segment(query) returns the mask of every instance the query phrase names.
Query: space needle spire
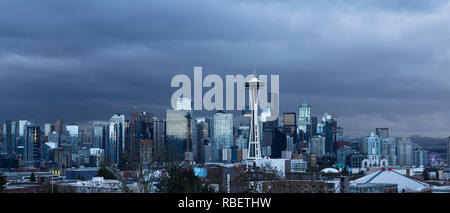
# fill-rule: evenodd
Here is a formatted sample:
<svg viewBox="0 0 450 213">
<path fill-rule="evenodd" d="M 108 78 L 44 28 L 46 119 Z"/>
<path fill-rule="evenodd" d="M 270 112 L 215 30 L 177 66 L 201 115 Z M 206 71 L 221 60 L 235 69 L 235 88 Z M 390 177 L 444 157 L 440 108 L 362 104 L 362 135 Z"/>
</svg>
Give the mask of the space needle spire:
<svg viewBox="0 0 450 213">
<path fill-rule="evenodd" d="M 251 114 L 250 131 L 249 139 L 247 156 L 247 160 L 252 161 L 256 160 L 261 158 L 260 138 L 259 117 L 258 112 L 259 102 L 258 98 L 259 96 L 259 92 L 260 88 L 264 86 L 262 82 L 255 76 L 245 83 L 246 88 L 248 88 L 249 92 L 249 98 Z"/>
</svg>

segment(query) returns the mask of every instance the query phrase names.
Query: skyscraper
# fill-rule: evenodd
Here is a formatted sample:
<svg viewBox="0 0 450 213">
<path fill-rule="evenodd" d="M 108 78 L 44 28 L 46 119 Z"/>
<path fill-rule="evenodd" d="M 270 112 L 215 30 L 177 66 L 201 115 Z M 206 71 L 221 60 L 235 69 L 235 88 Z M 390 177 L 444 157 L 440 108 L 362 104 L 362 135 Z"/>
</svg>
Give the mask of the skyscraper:
<svg viewBox="0 0 450 213">
<path fill-rule="evenodd" d="M 367 157 L 370 162 L 372 166 L 376 166 L 380 165 L 381 159 L 381 138 L 377 135 L 374 134 L 376 133 L 371 132 L 369 135 L 364 138 L 364 146 L 365 148 L 364 153 L 367 154 Z"/>
<path fill-rule="evenodd" d="M 427 151 L 423 149 L 420 145 L 413 143 L 412 146 L 412 160 L 411 164 L 416 167 L 426 167 L 427 165 Z"/>
<path fill-rule="evenodd" d="M 59 140 L 59 136 L 57 132 L 55 131 L 51 131 L 53 132 L 49 133 L 48 138 L 48 142 L 52 142 L 58 144 L 59 147 L 61 145 Z"/>
<path fill-rule="evenodd" d="M 79 134 L 78 138 L 79 146 L 82 148 L 92 148 L 93 142 L 93 137 L 94 135 L 93 130 L 94 132 L 93 128 L 80 128 L 79 130 Z"/>
<path fill-rule="evenodd" d="M 17 126 L 15 121 L 7 120 L 3 125 L 4 148 L 6 153 L 9 154 L 14 154 L 16 153 L 17 143 Z"/>
<path fill-rule="evenodd" d="M 211 129 L 212 127 L 211 135 L 212 149 L 213 161 L 221 161 L 225 157 L 221 155 L 223 149 L 230 149 L 233 144 L 233 115 L 219 111 L 212 116 L 211 123 Z"/>
<path fill-rule="evenodd" d="M 188 123 L 188 119 L 191 115 L 191 110 L 176 110 L 168 109 L 166 112 L 166 126 L 167 146 L 168 146 L 166 150 L 168 151 L 167 155 L 169 161 L 179 161 L 184 160 L 184 151 L 187 150 L 186 143 L 187 143 Z M 192 150 L 192 147 L 189 148 Z"/>
<path fill-rule="evenodd" d="M 389 137 L 389 129 L 387 128 L 376 128 L 376 135 L 380 136 L 381 138 L 385 138 Z"/>
<path fill-rule="evenodd" d="M 398 161 L 401 167 L 407 167 L 411 166 L 412 162 L 411 163 L 412 157 L 412 143 L 410 139 L 406 139 L 404 138 L 398 142 L 397 148 L 398 152 Z"/>
<path fill-rule="evenodd" d="M 316 116 L 311 116 L 311 136 L 317 135 L 317 131 L 318 121 Z"/>
<path fill-rule="evenodd" d="M 125 151 L 127 155 L 127 161 L 134 161 L 140 158 L 139 156 L 142 150 L 147 156 L 144 158 L 148 160 L 150 155 L 152 154 L 151 149 L 151 143 L 153 123 L 152 121 L 153 117 L 150 113 L 144 112 L 134 112 L 133 110 L 131 120 L 129 120 L 129 125 L 126 125 Z M 127 162 L 132 163 L 134 162 Z"/>
<path fill-rule="evenodd" d="M 450 168 L 450 137 L 448 137 L 447 146 L 447 167 Z"/>
<path fill-rule="evenodd" d="M 44 128 L 44 133 L 47 137 L 53 130 L 54 132 L 54 126 L 50 123 L 45 123 L 44 127 L 45 129 Z"/>
<path fill-rule="evenodd" d="M 365 148 L 364 153 L 365 153 L 369 155 L 381 155 L 381 138 L 378 136 L 374 134 L 376 133 L 371 132 L 369 135 L 364 138 L 364 146 Z"/>
<path fill-rule="evenodd" d="M 61 118 L 57 120 L 56 119 L 54 126 L 54 130 L 61 136 L 63 133 L 64 135 L 64 128 L 63 119 Z"/>
<path fill-rule="evenodd" d="M 274 128 L 278 127 L 278 119 L 276 119 L 272 121 L 266 121 L 262 123 L 262 141 L 261 145 L 262 149 L 262 156 L 270 156 L 270 153 L 271 147 L 273 143 L 273 136 Z"/>
<path fill-rule="evenodd" d="M 397 163 L 396 148 L 396 139 L 392 137 L 388 137 L 386 138 L 381 138 L 381 152 L 382 158 L 386 159 L 388 162 L 388 164 L 393 166 L 394 165 Z"/>
<path fill-rule="evenodd" d="M 26 127 L 25 135 L 24 148 L 24 160 L 27 161 L 36 161 L 41 160 L 41 150 L 42 148 L 40 128 L 39 126 L 35 124 L 29 123 Z"/>
<path fill-rule="evenodd" d="M 281 158 L 282 156 L 282 151 L 286 151 L 287 149 L 287 137 L 291 137 L 286 135 L 282 128 L 276 127 L 275 129 L 274 127 L 273 138 L 273 142 L 271 148 L 271 153 L 270 153 L 272 158 Z"/>
<path fill-rule="evenodd" d="M 0 121 L 0 153 L 2 153 L 4 149 L 3 146 L 3 125 Z"/>
<path fill-rule="evenodd" d="M 317 136 L 313 136 L 309 145 L 310 153 L 312 154 L 316 154 L 316 156 L 320 158 L 324 156 L 325 152 L 325 137 L 324 137 L 320 135 L 315 135 Z"/>
<path fill-rule="evenodd" d="M 297 124 L 296 113 L 294 112 L 288 112 L 283 114 L 283 131 L 285 134 L 294 138 L 294 142 L 297 142 L 297 133 L 296 135 L 297 128 Z"/>
<path fill-rule="evenodd" d="M 323 125 L 323 134 L 325 138 L 325 152 L 332 155 L 336 153 L 335 147 L 337 131 L 337 121 L 333 115 L 326 113 L 325 113 L 322 119 Z"/>
<path fill-rule="evenodd" d="M 121 160 L 125 144 L 125 116 L 122 114 L 116 114 L 111 117 L 109 124 L 108 131 L 108 138 L 107 145 L 105 149 L 105 158 L 107 162 L 110 162 L 115 164 L 115 166 L 119 166 L 122 162 L 122 160 Z"/>
<path fill-rule="evenodd" d="M 78 124 L 70 124 L 66 126 L 67 139 L 67 143 L 71 146 L 72 154 L 76 154 L 78 153 L 79 145 L 79 128 Z"/>
<path fill-rule="evenodd" d="M 108 131 L 107 131 L 109 124 L 108 122 L 101 121 L 98 121 L 94 122 L 94 127 L 93 146 L 91 147 L 96 148 L 105 149 L 106 142 L 108 138 Z"/>
<path fill-rule="evenodd" d="M 153 160 L 156 161 L 161 162 L 165 160 L 167 156 L 165 154 L 166 147 L 165 144 L 166 127 L 166 123 L 164 120 L 160 120 L 154 116 L 153 121 L 153 148 L 152 146 Z"/>
<path fill-rule="evenodd" d="M 310 137 L 311 133 L 311 106 L 306 103 L 304 103 L 299 107 L 298 112 L 297 135 L 301 137 L 302 138 L 298 138 L 303 141 L 308 139 Z"/>
<path fill-rule="evenodd" d="M 196 118 L 193 126 L 195 128 L 193 136 L 194 142 L 195 140 L 194 147 L 196 150 L 197 161 L 201 162 L 205 162 L 204 153 L 204 143 L 209 137 L 209 126 L 206 120 L 206 118 Z"/>
<path fill-rule="evenodd" d="M 22 149 L 22 153 L 23 152 L 25 141 L 25 136 L 27 125 L 30 123 L 26 120 L 19 120 L 19 124 L 18 131 L 19 141 L 18 146 Z"/>
</svg>

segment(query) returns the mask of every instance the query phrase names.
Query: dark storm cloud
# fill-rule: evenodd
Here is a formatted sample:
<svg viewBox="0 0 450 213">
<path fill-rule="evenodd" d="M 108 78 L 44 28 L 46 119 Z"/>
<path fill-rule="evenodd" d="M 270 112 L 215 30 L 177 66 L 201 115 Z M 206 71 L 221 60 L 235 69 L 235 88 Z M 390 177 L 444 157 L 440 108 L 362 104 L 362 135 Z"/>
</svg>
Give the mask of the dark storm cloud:
<svg viewBox="0 0 450 213">
<path fill-rule="evenodd" d="M 51 0 L 46 2 L 26 1 L 0 1 L 0 119 L 27 119 L 39 122 L 54 120 L 58 117 L 80 122 L 108 118 L 112 113 L 130 111 L 122 106 L 137 105 L 162 117 L 174 90 L 170 86 L 171 77 L 182 72 L 192 76 L 192 66 L 204 65 L 204 74 L 249 74 L 254 67 L 259 74 L 280 74 L 280 88 L 281 111 L 296 111 L 296 107 L 306 99 L 313 107 L 313 113 L 319 116 L 325 112 L 334 113 L 349 135 L 364 135 L 377 127 L 389 127 L 394 135 L 418 134 L 442 137 L 448 135 L 450 95 L 449 77 L 450 53 L 450 10 L 448 1 L 402 1 L 398 0 L 358 1 L 179 1 L 68 1 Z"/>
</svg>

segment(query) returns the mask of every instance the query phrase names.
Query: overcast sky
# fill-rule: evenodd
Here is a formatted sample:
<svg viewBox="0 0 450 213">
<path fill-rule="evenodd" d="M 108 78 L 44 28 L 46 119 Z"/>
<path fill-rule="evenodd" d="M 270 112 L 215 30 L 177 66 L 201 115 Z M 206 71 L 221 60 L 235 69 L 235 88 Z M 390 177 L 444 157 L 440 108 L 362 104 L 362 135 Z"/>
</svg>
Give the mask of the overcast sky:
<svg viewBox="0 0 450 213">
<path fill-rule="evenodd" d="M 169 86 L 173 75 L 185 73 L 192 76 L 194 66 L 204 66 L 204 74 L 250 74 L 254 68 L 258 74 L 280 74 L 280 93 L 281 111 L 297 111 L 297 107 L 305 100 L 312 105 L 312 114 L 321 116 L 325 111 L 336 115 L 347 136 L 364 136 L 377 127 L 389 127 L 392 135 L 405 136 L 417 134 L 435 137 L 450 136 L 450 1 L 396 0 L 374 0 L 342 1 L 338 0 L 276 1 L 192 1 L 108 0 L 100 1 L 84 0 L 68 1 L 52 0 L 40 1 L 0 1 L 0 121 L 25 119 L 37 122 L 49 122 L 61 117 L 68 121 L 107 120 L 114 112 L 128 112 L 122 106 L 135 104 L 161 117 L 170 105 L 170 98 L 175 89 Z"/>
</svg>

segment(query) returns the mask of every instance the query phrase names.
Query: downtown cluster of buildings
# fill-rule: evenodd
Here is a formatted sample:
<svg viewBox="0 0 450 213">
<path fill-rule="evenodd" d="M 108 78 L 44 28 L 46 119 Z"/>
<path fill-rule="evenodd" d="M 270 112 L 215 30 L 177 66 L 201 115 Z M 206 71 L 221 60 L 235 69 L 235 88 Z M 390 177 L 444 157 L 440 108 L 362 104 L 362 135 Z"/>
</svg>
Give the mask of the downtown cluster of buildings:
<svg viewBox="0 0 450 213">
<path fill-rule="evenodd" d="M 73 123 L 65 124 L 61 118 L 52 123 L 46 123 L 42 126 L 26 120 L 3 122 L 0 137 L 0 150 L 3 161 L 8 158 L 8 164 L 14 167 L 48 167 L 51 163 L 54 168 L 65 168 L 85 166 L 97 166 L 108 163 L 118 168 L 126 169 L 134 163 L 147 164 L 155 162 L 187 161 L 201 163 L 219 162 L 226 163 L 245 161 L 247 157 L 251 115 L 249 110 L 243 110 L 238 115 L 222 111 L 218 111 L 209 117 L 195 117 L 189 99 L 178 99 L 177 109 L 167 109 L 165 119 L 161 120 L 145 112 L 135 112 L 128 118 L 123 114 L 116 114 L 106 121 L 95 121 L 92 126 L 83 128 Z M 322 165 L 338 168 L 411 167 L 422 167 L 435 166 L 434 159 L 428 157 L 426 151 L 409 139 L 390 137 L 388 128 L 378 128 L 361 139 L 350 139 L 344 135 L 344 129 L 338 125 L 336 117 L 328 113 L 319 118 L 311 114 L 311 106 L 305 103 L 298 108 L 298 113 L 292 112 L 283 113 L 282 120 L 260 122 L 260 137 L 261 157 L 267 158 L 302 159 L 312 168 Z"/>
<path fill-rule="evenodd" d="M 114 114 L 106 121 L 96 121 L 87 126 L 82 127 L 74 123 L 65 124 L 62 119 L 40 125 L 27 120 L 7 121 L 0 125 L 0 166 L 4 171 L 20 172 L 42 172 L 51 176 L 62 172 L 67 178 L 76 179 L 82 174 L 89 179 L 94 178 L 100 165 L 108 165 L 122 171 L 134 171 L 140 166 L 146 167 L 154 163 L 179 162 L 187 162 L 199 168 L 207 168 L 211 169 L 211 165 L 221 165 L 221 170 L 232 171 L 232 167 L 246 162 L 249 155 L 249 142 L 252 114 L 248 108 L 237 113 L 218 111 L 210 116 L 197 116 L 191 109 L 191 100 L 179 98 L 176 109 L 166 109 L 165 119 L 160 119 L 147 112 L 132 112 L 130 117 L 120 114 Z M 292 174 L 303 173 L 301 181 L 297 175 L 288 183 L 303 184 L 308 183 L 315 173 L 331 171 L 332 175 L 343 172 L 350 175 L 392 169 L 403 170 L 403 175 L 412 176 L 423 172 L 425 168 L 439 166 L 434 158 L 429 158 L 427 152 L 409 139 L 392 137 L 387 128 L 377 128 L 365 137 L 358 139 L 350 139 L 344 135 L 344 128 L 339 126 L 337 118 L 331 114 L 326 113 L 319 117 L 312 115 L 312 107 L 303 102 L 296 112 L 284 112 L 281 120 L 259 122 L 261 158 L 256 164 L 266 163 L 279 165 L 285 177 L 293 177 Z M 332 183 L 332 192 L 345 191 L 342 187 L 342 180 L 323 181 L 324 185 Z M 364 187 L 371 186 L 370 190 L 378 190 L 379 185 L 363 185 L 356 190 L 368 190 Z M 434 174 L 438 176 L 444 174 L 448 180 L 449 171 Z M 347 189 L 350 180 L 347 178 Z"/>
</svg>

